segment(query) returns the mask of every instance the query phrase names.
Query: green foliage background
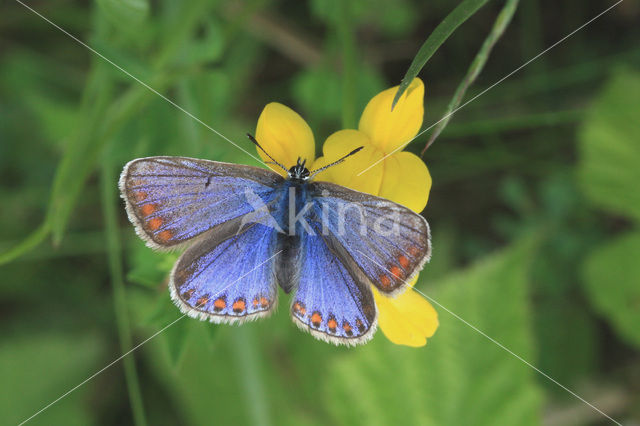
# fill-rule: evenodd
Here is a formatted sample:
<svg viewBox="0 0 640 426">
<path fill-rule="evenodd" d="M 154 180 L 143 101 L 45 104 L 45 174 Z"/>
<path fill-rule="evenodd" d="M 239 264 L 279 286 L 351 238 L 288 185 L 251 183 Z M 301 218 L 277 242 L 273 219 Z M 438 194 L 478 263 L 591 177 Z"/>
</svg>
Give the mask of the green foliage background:
<svg viewBox="0 0 640 426">
<path fill-rule="evenodd" d="M 350 349 L 332 347 L 296 330 L 283 308 L 270 319 L 240 327 L 216 326 L 184 318 L 33 419 L 30 424 L 423 424 L 428 425 L 605 424 L 609 421 L 472 328 L 476 328 L 620 421 L 639 421 L 640 345 L 640 56 L 637 2 L 626 1 L 555 49 L 459 111 L 424 157 L 435 182 L 425 214 L 433 229 L 434 255 L 416 287 L 433 299 L 442 325 L 424 349 L 393 346 L 380 332 L 367 346 Z M 129 159 L 152 155 L 182 155 L 256 165 L 251 158 L 18 3 L 6 1 L 0 14 L 0 237 L 0 424 L 21 422 L 112 361 L 180 317 L 166 290 L 166 276 L 177 254 L 155 254 L 139 242 L 125 216 L 116 188 L 117 174 Z M 468 0 L 443 22 L 456 5 L 446 1 L 203 1 L 102 0 L 82 2 L 56 0 L 28 4 L 122 68 L 253 154 L 243 135 L 254 128 L 262 106 L 279 100 L 300 112 L 313 127 L 318 147 L 331 132 L 355 125 L 366 102 L 381 89 L 398 84 L 418 50 L 438 23 L 442 32 L 426 43 L 430 59 L 419 75 L 426 83 L 424 128 L 442 118 L 467 71 L 478 72 L 476 56 L 505 3 Z M 523 1 L 466 98 L 472 97 L 607 7 L 599 1 Z M 429 138 L 429 131 L 407 148 L 419 153 Z"/>
</svg>

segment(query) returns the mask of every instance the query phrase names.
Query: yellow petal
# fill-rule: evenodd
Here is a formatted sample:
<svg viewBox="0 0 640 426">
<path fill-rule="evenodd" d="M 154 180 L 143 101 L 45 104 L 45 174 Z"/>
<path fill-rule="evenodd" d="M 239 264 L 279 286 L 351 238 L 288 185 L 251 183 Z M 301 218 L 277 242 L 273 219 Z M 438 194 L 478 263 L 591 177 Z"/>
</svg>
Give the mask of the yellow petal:
<svg viewBox="0 0 640 426">
<path fill-rule="evenodd" d="M 297 113 L 283 104 L 273 102 L 266 105 L 259 117 L 255 137 L 263 148 L 276 160 L 288 168 L 295 165 L 298 157 L 306 159 L 308 164 L 313 163 L 315 156 L 315 145 L 313 133 L 304 119 Z M 258 148 L 258 153 L 265 162 L 271 160 Z M 281 174 L 286 174 L 280 168 L 268 165 L 275 171 Z"/>
<path fill-rule="evenodd" d="M 432 180 L 430 174 L 426 165 L 419 157 L 412 153 L 408 152 L 398 152 L 384 159 L 384 172 L 379 194 L 380 196 L 405 206 L 419 214 L 426 206 L 432 184 Z M 365 172 L 362 176 L 366 176 L 369 172 Z"/>
<path fill-rule="evenodd" d="M 383 91 L 370 100 L 361 117 L 359 124 L 359 129 L 367 134 L 371 139 L 374 145 L 384 152 L 389 153 L 411 140 L 419 131 L 423 121 L 424 109 L 424 83 L 416 77 L 405 91 L 392 111 L 391 107 L 392 101 L 397 91 L 398 86 Z"/>
<path fill-rule="evenodd" d="M 314 163 L 313 168 L 318 169 L 325 165 L 337 160 L 360 146 L 365 146 L 362 150 L 347 159 L 343 163 L 333 166 L 317 175 L 315 180 L 332 182 L 354 190 L 377 195 L 381 184 L 384 166 L 382 161 L 366 172 L 359 176 L 360 172 L 383 158 L 383 153 L 372 146 L 367 135 L 357 130 L 348 129 L 336 132 L 327 138 L 323 146 L 323 156 Z"/>
<path fill-rule="evenodd" d="M 374 289 L 374 296 L 378 310 L 378 324 L 384 335 L 394 344 L 418 347 L 426 345 L 427 339 L 433 336 L 439 325 L 437 313 L 430 303 L 417 292 L 411 288 L 395 298 L 389 298 L 380 294 Z"/>
</svg>

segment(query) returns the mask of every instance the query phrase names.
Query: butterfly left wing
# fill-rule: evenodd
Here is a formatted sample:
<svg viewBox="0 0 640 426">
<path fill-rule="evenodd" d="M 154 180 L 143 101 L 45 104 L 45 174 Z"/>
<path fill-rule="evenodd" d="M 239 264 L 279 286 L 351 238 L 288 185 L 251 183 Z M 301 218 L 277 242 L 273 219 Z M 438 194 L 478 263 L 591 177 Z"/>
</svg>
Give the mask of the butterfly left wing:
<svg viewBox="0 0 640 426">
<path fill-rule="evenodd" d="M 229 220 L 254 212 L 251 197 L 259 197 L 261 205 L 269 205 L 277 195 L 273 188 L 284 179 L 272 171 L 254 167 L 181 157 L 148 157 L 131 161 L 125 166 L 121 175 L 119 185 L 122 197 L 125 201 L 128 215 L 138 234 L 153 249 L 170 249 L 178 246 Z"/>
<path fill-rule="evenodd" d="M 321 236 L 315 223 L 315 235 L 305 234 L 301 235 L 299 273 L 297 287 L 292 300 L 291 311 L 293 322 L 316 338 L 336 344 L 353 345 L 365 343 L 372 338 L 376 328 L 376 310 L 372 292 L 367 279 L 349 259 L 344 262 L 338 257 L 336 242 L 329 237 Z"/>
<path fill-rule="evenodd" d="M 313 213 L 309 216 L 312 221 L 322 224 L 322 233 L 336 240 L 343 261 L 353 261 L 375 287 L 384 294 L 391 295 L 403 291 L 407 283 L 419 272 L 430 257 L 431 249 L 429 226 L 424 218 L 403 206 L 388 200 L 352 190 L 335 184 L 324 182 L 314 182 L 309 185 L 314 202 Z"/>
<path fill-rule="evenodd" d="M 280 253 L 276 249 L 276 231 L 272 228 L 259 223 L 242 226 L 241 220 L 234 219 L 211 231 L 183 253 L 176 263 L 171 273 L 169 285 L 172 299 L 182 312 L 194 318 L 207 319 L 212 322 L 238 323 L 265 316 L 272 312 L 276 305 L 277 287 L 273 275 L 274 265 Z"/>
</svg>

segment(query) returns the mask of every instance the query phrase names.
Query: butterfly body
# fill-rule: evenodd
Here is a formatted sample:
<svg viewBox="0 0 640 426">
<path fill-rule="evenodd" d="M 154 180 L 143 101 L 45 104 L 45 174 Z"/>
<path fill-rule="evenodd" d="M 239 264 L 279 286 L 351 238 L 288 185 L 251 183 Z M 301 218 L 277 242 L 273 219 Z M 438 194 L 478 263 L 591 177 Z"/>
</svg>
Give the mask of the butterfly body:
<svg viewBox="0 0 640 426">
<path fill-rule="evenodd" d="M 419 271 L 430 256 L 429 227 L 422 217 L 395 203 L 329 183 L 312 181 L 303 161 L 292 167 L 287 179 L 271 171 L 252 167 L 179 157 L 151 157 L 135 160 L 125 166 L 120 181 L 120 188 L 127 207 L 128 214 L 138 233 L 152 248 L 165 249 L 190 244 L 174 266 L 169 284 L 172 298 L 182 311 L 191 316 L 216 322 L 238 323 L 262 317 L 272 313 L 277 303 L 277 286 L 292 294 L 290 310 L 294 323 L 317 338 L 337 344 L 351 345 L 366 342 L 374 335 L 377 314 L 371 287 L 375 287 L 383 294 L 391 296 L 405 290 L 407 282 Z"/>
</svg>

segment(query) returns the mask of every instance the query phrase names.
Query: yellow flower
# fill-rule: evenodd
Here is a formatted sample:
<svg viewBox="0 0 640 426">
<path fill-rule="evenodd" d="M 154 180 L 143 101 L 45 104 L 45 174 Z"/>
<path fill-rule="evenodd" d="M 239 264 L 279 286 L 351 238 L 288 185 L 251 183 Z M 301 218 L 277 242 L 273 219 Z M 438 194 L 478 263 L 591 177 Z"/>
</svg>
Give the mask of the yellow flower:
<svg viewBox="0 0 640 426">
<path fill-rule="evenodd" d="M 365 147 L 360 152 L 343 163 L 330 168 L 318 175 L 315 180 L 332 182 L 359 191 L 389 199 L 420 213 L 427 203 L 432 181 L 428 169 L 422 160 L 414 154 L 400 151 L 400 147 L 416 136 L 422 124 L 424 111 L 423 103 L 424 85 L 420 79 L 415 79 L 402 96 L 392 112 L 391 105 L 397 87 L 384 90 L 369 101 L 360 119 L 358 130 L 350 129 L 341 130 L 328 137 L 323 146 L 323 156 L 315 160 L 315 149 L 313 133 L 302 117 L 288 107 L 278 103 L 269 103 L 260 115 L 256 131 L 256 139 L 275 159 L 288 167 L 294 164 L 299 156 L 307 159 L 307 168 L 318 169 L 360 146 Z M 373 287 L 374 296 L 379 313 L 378 324 L 385 336 L 394 343 L 416 347 L 426 345 L 426 339 L 432 336 L 438 327 L 437 313 L 430 303 L 411 288 L 395 298 L 384 297 Z M 259 149 L 258 151 L 263 160 L 270 161 Z M 283 174 L 276 166 L 273 170 Z M 410 285 L 417 281 L 417 276 Z"/>
</svg>

